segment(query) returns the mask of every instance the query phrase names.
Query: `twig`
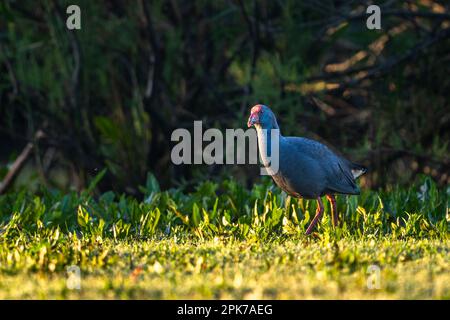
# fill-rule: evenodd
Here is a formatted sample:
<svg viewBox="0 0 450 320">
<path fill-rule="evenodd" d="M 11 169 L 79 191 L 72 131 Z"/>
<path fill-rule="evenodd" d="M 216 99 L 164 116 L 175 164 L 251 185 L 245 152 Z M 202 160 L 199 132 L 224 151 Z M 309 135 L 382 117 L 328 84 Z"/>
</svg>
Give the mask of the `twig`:
<svg viewBox="0 0 450 320">
<path fill-rule="evenodd" d="M 13 88 L 13 93 L 12 91 L 13 97 L 16 97 L 18 93 L 19 89 L 19 87 L 16 75 L 15 74 L 12 66 L 5 52 L 4 51 L 3 47 L 0 43 L 0 56 L 3 56 L 4 58 L 5 65 L 7 69 L 8 73 L 10 77 Z"/>
<path fill-rule="evenodd" d="M 375 68 L 368 71 L 365 76 L 358 78 L 351 79 L 350 81 L 344 82 L 340 84 L 338 88 L 334 88 L 328 91 L 337 91 L 341 90 L 345 88 L 353 87 L 359 84 L 365 80 L 375 77 L 379 77 L 388 73 L 391 69 L 400 64 L 404 62 L 414 58 L 420 53 L 426 49 L 432 46 L 437 42 L 450 36 L 450 28 L 445 28 L 447 29 L 442 30 L 433 37 L 425 40 L 415 46 L 406 53 L 398 57 L 393 58 Z"/>
<path fill-rule="evenodd" d="M 75 109 L 77 108 L 80 74 L 82 67 L 82 60 L 80 46 L 76 33 L 66 28 L 64 28 L 66 31 L 69 43 L 71 47 L 74 61 L 74 65 L 71 78 L 70 96 L 70 100 L 72 108 Z M 60 21 L 63 22 L 64 20 L 63 15 L 63 11 L 61 7 L 58 3 L 55 3 L 55 12 Z"/>
<path fill-rule="evenodd" d="M 22 168 L 24 164 L 29 157 L 36 143 L 45 136 L 44 132 L 42 130 L 38 130 L 35 135 L 34 142 L 29 142 L 25 147 L 21 153 L 14 162 L 3 180 L 0 184 L 0 194 L 2 194 L 6 191 Z"/>
<path fill-rule="evenodd" d="M 415 152 L 411 150 L 391 148 L 389 147 L 381 147 L 376 149 L 370 150 L 367 152 L 370 154 L 369 159 L 374 157 L 373 155 L 387 154 L 393 157 L 391 160 L 403 157 L 408 156 L 418 159 L 424 160 L 433 163 L 445 166 L 450 166 L 450 158 L 446 157 L 443 157 L 439 159 L 434 156 L 430 154 Z"/>
<path fill-rule="evenodd" d="M 251 66 L 251 73 L 250 82 L 253 79 L 256 71 L 256 64 L 259 52 L 259 37 L 258 20 L 255 21 L 255 23 L 252 23 L 251 19 L 246 10 L 244 4 L 242 0 L 237 0 L 238 4 L 244 20 L 247 25 L 249 34 L 253 44 L 253 48 Z M 258 17 L 257 12 L 256 2 L 254 2 L 255 19 L 259 18 Z"/>
</svg>

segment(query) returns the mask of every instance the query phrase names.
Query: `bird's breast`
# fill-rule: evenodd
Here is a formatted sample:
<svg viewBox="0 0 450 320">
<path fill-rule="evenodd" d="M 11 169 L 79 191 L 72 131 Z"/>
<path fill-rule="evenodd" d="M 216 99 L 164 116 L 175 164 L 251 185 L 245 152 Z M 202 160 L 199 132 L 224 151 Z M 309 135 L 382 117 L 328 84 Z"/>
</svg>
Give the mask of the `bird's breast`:
<svg viewBox="0 0 450 320">
<path fill-rule="evenodd" d="M 274 181 L 277 185 L 279 187 L 285 192 L 289 195 L 297 198 L 300 197 L 302 197 L 302 195 L 294 189 L 288 179 L 285 177 L 280 173 L 273 175 L 272 176 L 272 177 Z"/>
</svg>

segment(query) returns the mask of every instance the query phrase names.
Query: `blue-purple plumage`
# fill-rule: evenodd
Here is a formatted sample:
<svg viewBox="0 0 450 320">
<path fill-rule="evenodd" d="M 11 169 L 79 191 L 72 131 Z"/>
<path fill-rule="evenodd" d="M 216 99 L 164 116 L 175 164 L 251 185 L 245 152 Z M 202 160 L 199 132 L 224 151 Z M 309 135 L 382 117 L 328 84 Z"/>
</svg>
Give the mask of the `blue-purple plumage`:
<svg viewBox="0 0 450 320">
<path fill-rule="evenodd" d="M 313 140 L 297 137 L 280 137 L 280 165 L 279 176 L 288 177 L 291 183 L 289 189 L 296 190 L 305 198 L 315 198 L 330 193 L 355 194 L 359 194 L 359 189 L 356 184 L 352 172 L 352 166 L 351 162 L 333 153 L 329 148 L 322 144 Z"/>
<path fill-rule="evenodd" d="M 359 189 L 355 182 L 356 178 L 365 172 L 365 168 L 355 164 L 331 151 L 328 147 L 316 141 L 300 137 L 285 137 L 279 134 L 279 170 L 272 177 L 277 185 L 290 195 L 299 196 L 306 198 L 316 198 L 328 194 L 359 194 Z M 258 132 L 258 139 L 262 140 L 265 136 L 260 132 L 264 129 L 279 129 L 274 115 L 268 107 L 261 105 L 258 116 L 258 122 L 254 123 Z M 263 144 L 259 141 L 261 155 L 261 148 L 271 147 Z"/>
<path fill-rule="evenodd" d="M 359 194 L 359 189 L 354 180 L 367 171 L 365 167 L 355 164 L 331 151 L 328 147 L 316 141 L 299 137 L 283 137 L 279 131 L 279 127 L 274 114 L 267 106 L 258 104 L 252 108 L 248 122 L 248 126 L 255 126 L 258 136 L 258 144 L 261 158 L 276 184 L 283 190 L 294 197 L 301 197 L 311 199 L 317 199 L 317 212 L 306 231 L 307 236 L 311 233 L 323 214 L 324 208 L 321 197 L 325 195 L 330 202 L 332 210 L 331 214 L 334 227 L 339 224 L 339 216 L 336 206 L 335 194 Z M 272 170 L 270 161 L 276 150 L 272 150 L 272 142 L 279 140 L 279 170 Z"/>
</svg>

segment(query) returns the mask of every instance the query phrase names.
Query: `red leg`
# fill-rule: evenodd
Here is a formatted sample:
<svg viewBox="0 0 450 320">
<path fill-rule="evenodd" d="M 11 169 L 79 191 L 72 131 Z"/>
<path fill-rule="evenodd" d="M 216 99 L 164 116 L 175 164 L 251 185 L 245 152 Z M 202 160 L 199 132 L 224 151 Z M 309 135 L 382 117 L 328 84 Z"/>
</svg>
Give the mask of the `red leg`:
<svg viewBox="0 0 450 320">
<path fill-rule="evenodd" d="M 336 200 L 334 195 L 327 195 L 327 199 L 328 199 L 331 205 L 331 212 L 332 222 L 334 227 L 338 226 L 339 222 L 339 218 L 336 205 Z"/>
<path fill-rule="evenodd" d="M 317 209 L 316 214 L 313 220 L 309 226 L 306 231 L 306 235 L 309 235 L 318 222 L 322 216 L 324 209 L 322 201 L 320 197 L 317 198 L 318 205 Z"/>
</svg>

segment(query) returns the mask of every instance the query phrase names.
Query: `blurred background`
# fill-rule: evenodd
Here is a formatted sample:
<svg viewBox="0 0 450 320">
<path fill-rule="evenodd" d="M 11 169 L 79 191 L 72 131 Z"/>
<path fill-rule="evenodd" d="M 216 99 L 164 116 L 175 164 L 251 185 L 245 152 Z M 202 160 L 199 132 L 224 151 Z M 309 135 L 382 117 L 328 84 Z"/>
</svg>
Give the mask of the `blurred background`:
<svg viewBox="0 0 450 320">
<path fill-rule="evenodd" d="M 258 102 L 269 105 L 277 115 L 283 134 L 309 137 L 329 145 L 354 161 L 366 165 L 370 171 L 360 182 L 366 189 L 409 184 L 422 174 L 430 176 L 442 187 L 450 182 L 449 138 L 450 134 L 450 15 L 448 2 L 431 0 L 376 2 L 381 8 L 381 30 L 368 30 L 366 8 L 372 1 L 288 1 L 143 1 L 108 0 L 102 1 L 24 1 L 2 0 L 0 4 L 0 182 L 0 193 L 25 188 L 36 190 L 43 187 L 82 191 L 100 172 L 105 173 L 99 184 L 99 189 L 138 194 L 140 185 L 146 184 L 147 173 L 154 174 L 163 188 L 184 186 L 188 188 L 205 179 L 215 180 L 232 176 L 249 186 L 260 179 L 258 166 L 240 166 L 172 165 L 170 158 L 172 131 L 177 128 L 192 129 L 194 120 L 203 120 L 203 128 L 246 128 L 249 108 Z M 68 30 L 66 7 L 75 3 L 81 7 L 81 30 Z"/>
</svg>

